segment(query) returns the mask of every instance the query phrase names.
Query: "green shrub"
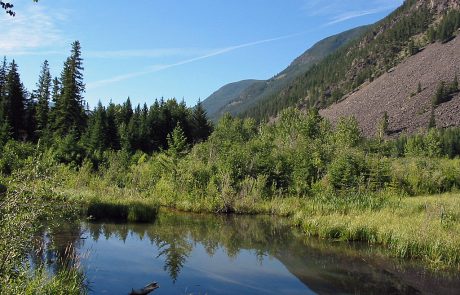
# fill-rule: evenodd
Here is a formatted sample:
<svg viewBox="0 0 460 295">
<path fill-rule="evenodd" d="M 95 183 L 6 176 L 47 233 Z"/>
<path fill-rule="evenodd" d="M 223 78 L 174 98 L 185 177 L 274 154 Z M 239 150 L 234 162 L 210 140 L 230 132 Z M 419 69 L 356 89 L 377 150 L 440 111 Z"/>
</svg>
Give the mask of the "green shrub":
<svg viewBox="0 0 460 295">
<path fill-rule="evenodd" d="M 366 164 L 365 156 L 361 152 L 354 150 L 346 150 L 342 152 L 333 160 L 328 169 L 328 179 L 333 188 L 337 189 L 341 189 L 354 188 L 360 185 L 364 184 L 365 179 L 369 174 L 369 170 Z"/>
<path fill-rule="evenodd" d="M 6 174 L 6 175 L 10 174 L 15 170 L 22 168 L 26 163 L 27 159 L 35 155 L 36 151 L 36 147 L 31 143 L 27 143 L 10 140 L 0 149 L 0 173 Z"/>
</svg>

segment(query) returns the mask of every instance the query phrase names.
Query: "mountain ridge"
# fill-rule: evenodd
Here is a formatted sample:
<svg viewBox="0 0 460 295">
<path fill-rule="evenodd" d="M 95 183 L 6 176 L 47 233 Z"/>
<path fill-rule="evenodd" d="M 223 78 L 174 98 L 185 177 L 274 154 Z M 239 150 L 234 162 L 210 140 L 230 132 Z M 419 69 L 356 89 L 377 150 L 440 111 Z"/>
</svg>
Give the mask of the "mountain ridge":
<svg viewBox="0 0 460 295">
<path fill-rule="evenodd" d="M 367 26 L 362 26 L 325 38 L 316 43 L 302 54 L 296 58 L 283 70 L 268 80 L 253 80 L 249 79 L 227 84 L 223 86 L 208 97 L 202 103 L 210 118 L 215 121 L 222 115 L 227 112 L 233 115 L 238 115 L 264 98 L 280 90 L 299 76 L 303 74 L 316 63 L 322 60 L 322 59 L 348 43 L 358 38 L 367 30 Z M 252 80 L 252 84 L 247 82 Z"/>
<path fill-rule="evenodd" d="M 456 28 L 460 27 L 460 0 L 406 0 L 401 6 L 386 17 L 373 25 L 363 35 L 360 39 L 350 43 L 324 59 L 277 93 L 268 98 L 261 101 L 243 113 L 241 117 L 252 117 L 258 120 L 272 120 L 282 108 L 295 107 L 306 109 L 313 107 L 320 109 L 325 108 L 344 99 L 351 94 L 357 91 L 421 50 L 426 46 L 436 41 L 441 43 L 449 41 L 455 33 Z"/>
</svg>

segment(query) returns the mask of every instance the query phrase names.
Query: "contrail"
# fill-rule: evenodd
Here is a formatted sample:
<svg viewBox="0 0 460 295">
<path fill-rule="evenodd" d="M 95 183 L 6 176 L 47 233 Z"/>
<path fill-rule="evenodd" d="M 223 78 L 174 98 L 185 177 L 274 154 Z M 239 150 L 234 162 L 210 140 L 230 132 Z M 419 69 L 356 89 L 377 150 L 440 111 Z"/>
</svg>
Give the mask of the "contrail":
<svg viewBox="0 0 460 295">
<path fill-rule="evenodd" d="M 271 38 L 260 40 L 242 44 L 231 46 L 203 55 L 193 58 L 180 61 L 175 63 L 164 65 L 155 65 L 142 71 L 134 72 L 105 79 L 93 82 L 87 84 L 87 89 L 93 89 L 110 84 L 154 73 L 167 69 L 191 63 L 201 60 L 220 55 L 233 51 L 244 48 L 277 41 L 290 38 L 310 32 L 310 30 L 292 34 Z"/>
</svg>

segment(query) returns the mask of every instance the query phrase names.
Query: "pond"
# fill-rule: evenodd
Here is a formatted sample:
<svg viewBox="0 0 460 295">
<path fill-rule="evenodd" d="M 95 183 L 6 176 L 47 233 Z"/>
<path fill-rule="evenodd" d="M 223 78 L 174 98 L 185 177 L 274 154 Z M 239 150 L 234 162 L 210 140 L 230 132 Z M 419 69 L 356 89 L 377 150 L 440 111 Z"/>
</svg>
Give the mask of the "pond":
<svg viewBox="0 0 460 295">
<path fill-rule="evenodd" d="M 127 224 L 82 222 L 75 224 L 66 223 L 46 234 L 47 243 L 55 246 L 40 256 L 47 259 L 50 269 L 63 266 L 55 262 L 66 253 L 72 253 L 78 257 L 88 282 L 90 294 L 129 294 L 132 288 L 138 289 L 155 280 L 161 287 L 150 294 L 444 294 L 459 294 L 460 280 L 458 274 L 446 272 L 433 273 L 414 262 L 405 262 L 387 258 L 382 249 L 358 243 L 340 243 L 307 238 L 297 229 L 291 227 L 288 219 L 265 216 L 219 216 L 162 212 L 153 224 Z"/>
</svg>

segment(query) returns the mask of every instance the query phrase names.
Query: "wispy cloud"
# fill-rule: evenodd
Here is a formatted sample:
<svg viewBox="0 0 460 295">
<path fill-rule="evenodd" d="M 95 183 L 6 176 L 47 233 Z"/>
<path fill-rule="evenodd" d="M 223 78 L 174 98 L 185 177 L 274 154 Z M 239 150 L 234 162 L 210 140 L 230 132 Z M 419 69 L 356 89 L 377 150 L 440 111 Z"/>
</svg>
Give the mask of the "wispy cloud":
<svg viewBox="0 0 460 295">
<path fill-rule="evenodd" d="M 160 71 L 179 66 L 210 58 L 216 56 L 217 56 L 233 51 L 244 48 L 277 41 L 294 37 L 305 33 L 307 32 L 301 32 L 292 34 L 266 39 L 250 42 L 215 50 L 209 53 L 198 56 L 193 58 L 187 59 L 174 63 L 162 65 L 153 65 L 149 67 L 144 70 L 116 76 L 109 78 L 97 81 L 91 82 L 87 84 L 87 89 L 93 89 L 104 86 L 114 83 L 130 79 L 137 77 L 155 73 Z"/>
<path fill-rule="evenodd" d="M 0 24 L 1 28 L 0 39 L 0 50 L 1 54 L 20 53 L 24 54 L 33 49 L 44 48 L 53 46 L 55 48 L 57 44 L 65 42 L 63 39 L 62 34 L 59 28 L 59 23 L 66 19 L 65 12 L 61 11 L 49 11 L 42 5 L 36 5 L 32 3 L 25 7 L 21 13 L 17 13 L 15 17 L 11 17 L 3 13 L 0 16 Z"/>
<path fill-rule="evenodd" d="M 144 58 L 155 58 L 177 56 L 193 56 L 206 54 L 213 50 L 209 49 L 193 48 L 155 48 L 153 49 L 131 49 L 127 50 L 93 51 L 89 51 L 83 55 L 89 58 L 137 58 L 135 57 Z"/>
<path fill-rule="evenodd" d="M 346 21 L 352 19 L 368 15 L 376 14 L 381 12 L 388 11 L 394 9 L 394 6 L 384 6 L 386 7 L 381 7 L 373 9 L 357 11 L 349 11 L 339 15 L 335 16 L 332 20 L 325 24 L 327 25 L 331 25 Z"/>
<path fill-rule="evenodd" d="M 330 0 L 326 3 L 321 0 L 306 0 L 301 8 L 301 9 L 306 11 L 307 15 L 313 17 L 319 16 L 330 20 L 323 25 L 328 26 L 346 21 L 352 19 L 392 10 L 399 6 L 403 3 L 403 0 L 369 0 L 366 2 L 355 2 L 339 0 Z"/>
</svg>

